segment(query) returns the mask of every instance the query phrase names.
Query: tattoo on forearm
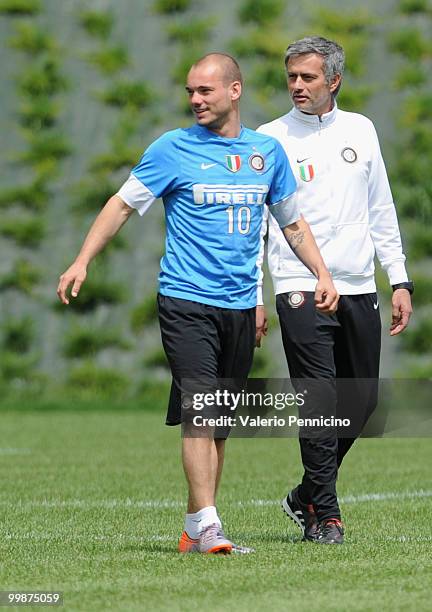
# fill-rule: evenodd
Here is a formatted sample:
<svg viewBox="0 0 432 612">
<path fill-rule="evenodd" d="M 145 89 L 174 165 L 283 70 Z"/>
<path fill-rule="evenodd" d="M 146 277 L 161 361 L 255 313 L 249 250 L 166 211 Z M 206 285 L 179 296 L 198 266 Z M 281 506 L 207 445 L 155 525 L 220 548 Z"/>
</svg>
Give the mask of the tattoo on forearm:
<svg viewBox="0 0 432 612">
<path fill-rule="evenodd" d="M 300 245 L 303 243 L 305 235 L 305 231 L 301 231 L 294 233 L 287 237 L 289 243 L 291 248 L 294 250 Z"/>
</svg>

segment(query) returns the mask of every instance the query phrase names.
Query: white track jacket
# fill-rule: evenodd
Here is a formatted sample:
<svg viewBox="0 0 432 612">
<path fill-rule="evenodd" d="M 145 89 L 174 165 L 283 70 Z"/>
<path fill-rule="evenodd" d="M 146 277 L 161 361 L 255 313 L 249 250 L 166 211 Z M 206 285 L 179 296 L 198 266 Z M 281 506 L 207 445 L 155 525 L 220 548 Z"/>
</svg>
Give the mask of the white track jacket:
<svg viewBox="0 0 432 612">
<path fill-rule="evenodd" d="M 374 258 L 375 252 L 392 285 L 408 280 L 395 208 L 376 132 L 372 122 L 363 115 L 338 110 L 336 103 L 332 111 L 322 116 L 305 114 L 294 108 L 288 114 L 259 127 L 257 131 L 276 137 L 284 147 L 297 181 L 299 210 L 310 225 L 324 260 L 332 275 L 336 289 L 341 295 L 371 293 L 376 291 L 374 276 Z M 292 291 L 315 291 L 316 278 L 297 258 L 288 245 L 278 225 L 266 213 L 262 233 L 263 237 L 269 224 L 268 261 L 276 294 Z M 262 305 L 262 279 L 258 288 L 258 303 Z M 262 266 L 263 244 L 257 266 Z"/>
</svg>

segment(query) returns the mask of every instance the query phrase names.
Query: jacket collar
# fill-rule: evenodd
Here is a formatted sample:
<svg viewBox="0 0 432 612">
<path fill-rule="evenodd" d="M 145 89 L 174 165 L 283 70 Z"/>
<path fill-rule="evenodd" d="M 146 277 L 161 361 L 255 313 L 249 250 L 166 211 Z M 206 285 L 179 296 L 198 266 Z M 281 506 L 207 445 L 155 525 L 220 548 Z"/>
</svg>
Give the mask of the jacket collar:
<svg viewBox="0 0 432 612">
<path fill-rule="evenodd" d="M 295 107 L 293 107 L 289 114 L 292 117 L 297 121 L 315 127 L 323 128 L 328 126 L 334 122 L 336 118 L 336 115 L 338 108 L 335 100 L 333 108 L 330 112 L 326 113 L 321 116 L 308 114 L 302 112 Z"/>
</svg>

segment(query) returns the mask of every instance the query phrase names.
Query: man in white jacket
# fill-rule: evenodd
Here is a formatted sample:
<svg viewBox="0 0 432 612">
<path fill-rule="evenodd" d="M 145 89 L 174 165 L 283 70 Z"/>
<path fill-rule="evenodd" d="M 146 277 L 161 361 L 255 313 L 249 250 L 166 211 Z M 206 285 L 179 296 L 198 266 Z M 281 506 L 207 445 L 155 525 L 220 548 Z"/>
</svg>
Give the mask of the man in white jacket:
<svg viewBox="0 0 432 612">
<path fill-rule="evenodd" d="M 300 443 L 304 474 L 301 484 L 289 493 L 282 503 L 284 510 L 300 527 L 306 539 L 321 543 L 343 543 L 343 529 L 336 491 L 336 478 L 342 460 L 376 406 L 379 370 L 381 326 L 374 274 L 374 257 L 375 253 L 393 288 L 391 336 L 405 330 L 412 310 L 411 305 L 412 282 L 408 280 L 396 213 L 377 136 L 372 122 L 364 116 L 339 110 L 336 101 L 344 70 L 344 51 L 338 44 L 320 37 L 308 37 L 291 44 L 285 54 L 288 88 L 294 106 L 288 114 L 260 127 L 258 131 L 276 137 L 284 147 L 297 180 L 300 211 L 310 225 L 340 297 L 337 314 L 330 316 L 323 315 L 316 310 L 314 302 L 315 279 L 289 249 L 277 224 L 269 218 L 268 261 L 273 281 L 284 346 L 291 377 L 295 379 L 319 379 L 321 383 L 311 388 L 317 404 L 333 405 L 335 414 L 356 421 L 356 433 L 344 437 L 333 429 L 318 437 L 301 436 Z M 257 342 L 265 331 L 265 310 L 260 307 L 257 320 Z M 341 379 L 350 379 L 348 385 L 341 385 Z"/>
</svg>

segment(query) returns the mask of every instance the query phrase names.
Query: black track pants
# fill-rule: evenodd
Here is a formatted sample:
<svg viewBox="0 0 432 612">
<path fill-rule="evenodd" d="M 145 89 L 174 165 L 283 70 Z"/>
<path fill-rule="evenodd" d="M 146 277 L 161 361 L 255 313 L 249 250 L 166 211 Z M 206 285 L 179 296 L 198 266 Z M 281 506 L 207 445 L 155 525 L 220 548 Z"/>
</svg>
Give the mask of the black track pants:
<svg viewBox="0 0 432 612">
<path fill-rule="evenodd" d="M 324 396 L 332 413 L 341 418 L 348 417 L 357 421 L 356 428 L 360 431 L 375 408 L 377 400 L 381 338 L 381 326 L 377 295 L 373 293 L 369 294 L 341 296 L 337 313 L 331 316 L 322 314 L 315 308 L 313 292 L 290 292 L 276 296 L 276 305 L 280 321 L 283 343 L 291 378 L 320 379 L 319 390 L 319 402 Z M 336 483 L 338 468 L 355 439 L 338 437 L 334 431 L 316 438 L 300 437 L 300 444 L 304 473 L 299 493 L 304 502 L 313 503 L 319 520 L 341 517 L 336 492 Z M 368 379 L 366 384 L 360 379 Z M 352 379 L 345 382 L 341 379 Z M 353 384 L 356 388 L 353 395 Z"/>
</svg>

